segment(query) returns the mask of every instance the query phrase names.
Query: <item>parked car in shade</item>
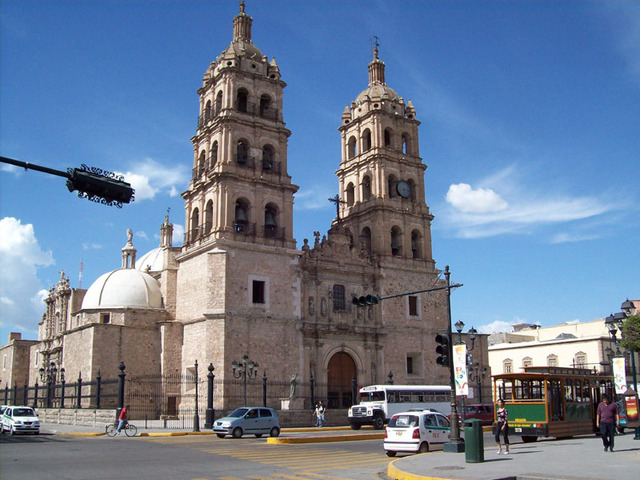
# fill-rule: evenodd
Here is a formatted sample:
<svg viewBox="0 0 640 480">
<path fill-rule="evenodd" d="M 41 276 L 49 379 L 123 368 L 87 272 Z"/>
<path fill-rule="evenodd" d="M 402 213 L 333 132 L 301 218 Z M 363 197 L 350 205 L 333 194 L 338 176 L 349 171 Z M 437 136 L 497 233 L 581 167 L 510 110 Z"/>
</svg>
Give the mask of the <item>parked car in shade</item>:
<svg viewBox="0 0 640 480">
<path fill-rule="evenodd" d="M 40 422 L 35 412 L 31 407 L 19 406 L 7 406 L 2 413 L 2 431 L 11 434 L 25 433 L 40 434 Z"/>
<path fill-rule="evenodd" d="M 465 420 L 476 419 L 481 420 L 481 425 L 491 425 L 494 420 L 494 404 L 469 404 L 465 406 Z"/>
<path fill-rule="evenodd" d="M 431 410 L 415 411 L 411 410 L 393 415 L 387 426 L 383 445 L 387 455 L 391 457 L 395 456 L 397 452 L 423 453 L 428 452 L 433 444 L 446 443 L 450 436 L 450 422 L 446 416 L 438 412 Z"/>
<path fill-rule="evenodd" d="M 239 438 L 246 434 L 252 434 L 258 438 L 266 434 L 276 438 L 280 433 L 280 429 L 278 417 L 274 409 L 263 407 L 240 407 L 227 416 L 214 421 L 213 431 L 218 437 L 223 438 L 227 435 L 231 435 L 235 438 Z"/>
</svg>

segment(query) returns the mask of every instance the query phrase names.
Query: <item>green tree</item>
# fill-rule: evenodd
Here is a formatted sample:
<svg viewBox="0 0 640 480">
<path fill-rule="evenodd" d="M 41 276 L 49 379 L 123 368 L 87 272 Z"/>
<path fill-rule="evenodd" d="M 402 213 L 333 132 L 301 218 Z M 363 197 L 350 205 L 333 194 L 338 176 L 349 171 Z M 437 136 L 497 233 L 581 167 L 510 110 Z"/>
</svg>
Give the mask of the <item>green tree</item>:
<svg viewBox="0 0 640 480">
<path fill-rule="evenodd" d="M 640 314 L 630 316 L 626 319 L 623 325 L 622 334 L 623 339 L 620 344 L 624 349 L 635 351 L 640 351 Z"/>
</svg>

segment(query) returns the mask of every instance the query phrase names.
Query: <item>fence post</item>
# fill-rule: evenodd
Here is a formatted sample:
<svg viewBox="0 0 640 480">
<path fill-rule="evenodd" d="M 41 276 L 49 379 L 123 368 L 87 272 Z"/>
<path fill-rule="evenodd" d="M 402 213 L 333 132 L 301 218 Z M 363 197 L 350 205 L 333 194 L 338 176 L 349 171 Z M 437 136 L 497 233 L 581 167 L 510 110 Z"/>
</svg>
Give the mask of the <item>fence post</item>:
<svg viewBox="0 0 640 480">
<path fill-rule="evenodd" d="M 195 386 L 195 411 L 193 421 L 193 432 L 200 432 L 199 425 L 198 400 L 198 363 L 196 358 L 195 363 L 195 376 L 194 380 Z"/>
<path fill-rule="evenodd" d="M 357 400 L 357 382 L 355 376 L 355 374 L 352 378 L 352 394 L 351 405 L 355 405 L 357 403 L 356 398 Z"/>
<path fill-rule="evenodd" d="M 38 393 L 39 387 L 37 380 L 36 381 L 34 387 L 34 394 L 33 407 L 34 409 L 37 408 Z M 5 401 L 6 403 L 6 399 L 5 397 Z"/>
<path fill-rule="evenodd" d="M 28 403 L 28 385 L 26 382 L 23 389 L 23 400 L 22 404 L 25 405 L 29 404 Z"/>
<path fill-rule="evenodd" d="M 100 409 L 101 407 L 101 373 L 99 368 L 96 379 L 96 409 Z"/>
<path fill-rule="evenodd" d="M 12 404 L 14 405 L 18 405 L 17 400 L 17 392 L 18 390 L 17 383 L 14 382 L 13 393 L 12 400 Z"/>
<path fill-rule="evenodd" d="M 79 374 L 77 382 L 77 408 L 80 409 L 82 408 L 81 404 L 82 392 L 82 381 L 81 372 L 79 372 Z"/>
<path fill-rule="evenodd" d="M 311 371 L 310 374 L 310 409 L 313 410 L 315 404 L 314 385 L 314 378 L 313 371 Z"/>
<path fill-rule="evenodd" d="M 6 405 L 8 402 L 8 393 L 9 389 L 8 384 L 5 384 L 4 401 L 3 403 Z"/>
<path fill-rule="evenodd" d="M 213 373 L 214 367 L 212 363 L 208 367 L 209 372 L 207 376 L 208 383 L 207 388 L 207 406 L 204 429 L 212 429 L 214 420 L 213 398 L 214 378 L 215 377 Z"/>
<path fill-rule="evenodd" d="M 65 386 L 66 382 L 65 377 L 65 369 L 61 367 L 60 375 L 61 373 L 61 393 L 60 404 L 60 408 L 63 409 L 65 408 L 64 404 L 65 400 Z"/>
<path fill-rule="evenodd" d="M 266 407 L 267 405 L 267 380 L 266 371 L 263 371 L 262 385 L 263 389 L 263 406 Z"/>
<path fill-rule="evenodd" d="M 116 414 L 116 420 L 118 419 L 121 411 L 124 406 L 125 382 L 126 375 L 124 371 L 126 367 L 124 363 L 121 360 L 119 367 L 120 371 L 118 375 L 118 400 Z"/>
</svg>

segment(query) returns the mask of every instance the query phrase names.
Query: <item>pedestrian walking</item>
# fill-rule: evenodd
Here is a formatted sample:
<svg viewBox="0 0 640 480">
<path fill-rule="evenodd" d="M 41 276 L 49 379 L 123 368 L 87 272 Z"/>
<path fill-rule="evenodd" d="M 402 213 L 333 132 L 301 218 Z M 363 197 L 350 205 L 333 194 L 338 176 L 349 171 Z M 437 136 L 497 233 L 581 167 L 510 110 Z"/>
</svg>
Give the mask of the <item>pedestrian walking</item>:
<svg viewBox="0 0 640 480">
<path fill-rule="evenodd" d="M 318 404 L 317 403 L 313 413 L 316 417 L 316 427 L 320 428 L 324 426 L 325 422 L 324 415 L 325 417 L 325 412 L 326 410 L 321 400 Z"/>
<path fill-rule="evenodd" d="M 602 400 L 598 406 L 597 411 L 596 425 L 598 429 L 599 427 L 605 453 L 609 449 L 610 453 L 614 451 L 614 444 L 615 430 L 619 423 L 619 414 L 617 404 L 614 402 L 610 402 L 608 395 L 603 395 Z"/>
<path fill-rule="evenodd" d="M 502 454 L 502 446 L 500 441 L 500 437 L 502 434 L 505 448 L 505 455 L 509 454 L 508 420 L 508 410 L 505 408 L 503 399 L 498 399 L 498 408 L 496 412 L 497 423 L 494 428 L 495 428 L 495 440 L 497 444 L 498 449 L 497 454 Z"/>
</svg>

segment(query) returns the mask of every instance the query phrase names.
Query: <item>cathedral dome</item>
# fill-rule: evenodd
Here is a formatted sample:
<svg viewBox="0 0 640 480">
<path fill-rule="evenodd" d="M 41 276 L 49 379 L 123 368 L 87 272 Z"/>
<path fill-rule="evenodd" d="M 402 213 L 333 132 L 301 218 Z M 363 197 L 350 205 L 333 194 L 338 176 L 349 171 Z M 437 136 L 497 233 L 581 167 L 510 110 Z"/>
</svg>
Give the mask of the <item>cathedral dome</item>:
<svg viewBox="0 0 640 480">
<path fill-rule="evenodd" d="M 162 296 L 159 282 L 149 275 L 132 268 L 122 268 L 102 275 L 95 281 L 87 291 L 82 303 L 82 309 L 113 307 L 163 308 Z"/>
<path fill-rule="evenodd" d="M 158 247 L 148 252 L 138 259 L 136 261 L 136 269 L 142 272 L 151 271 L 160 271 L 164 269 L 164 257 L 163 253 L 166 248 Z"/>
<path fill-rule="evenodd" d="M 400 102 L 402 100 L 397 93 L 391 88 L 385 85 L 378 83 L 372 84 L 366 89 L 360 93 L 356 99 L 356 104 L 361 104 L 370 101 L 380 101 L 387 100 Z"/>
</svg>

